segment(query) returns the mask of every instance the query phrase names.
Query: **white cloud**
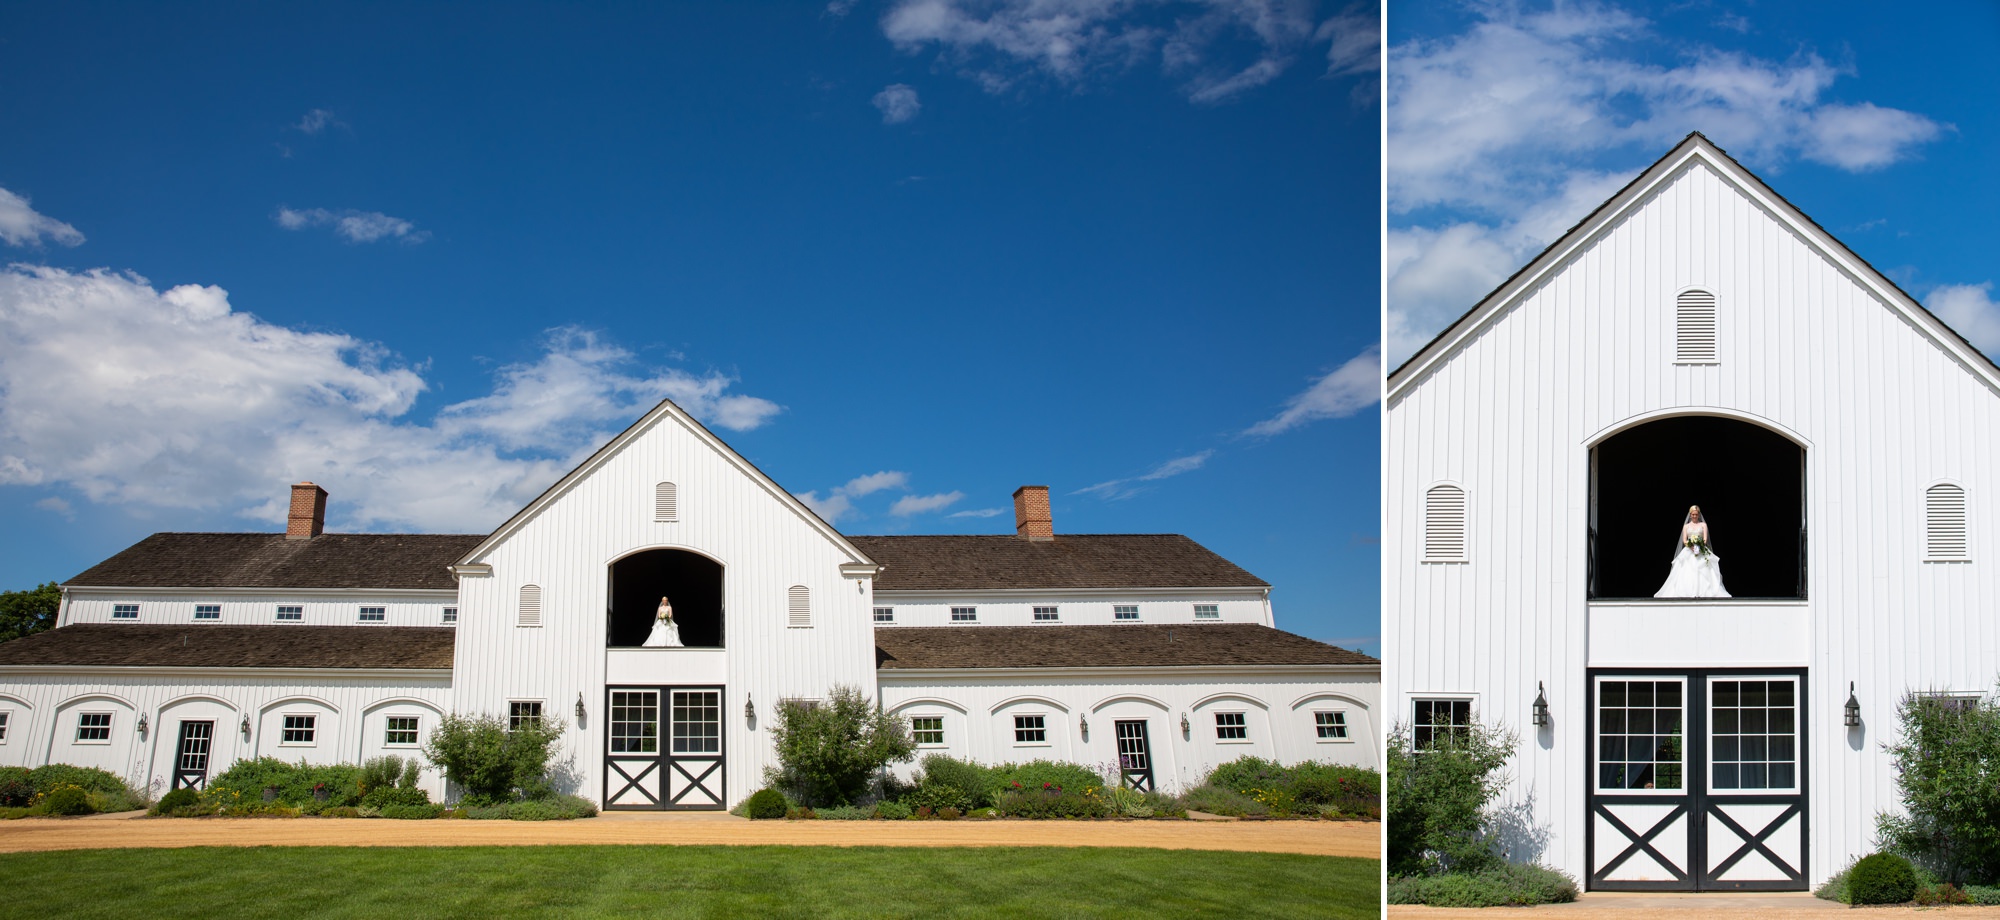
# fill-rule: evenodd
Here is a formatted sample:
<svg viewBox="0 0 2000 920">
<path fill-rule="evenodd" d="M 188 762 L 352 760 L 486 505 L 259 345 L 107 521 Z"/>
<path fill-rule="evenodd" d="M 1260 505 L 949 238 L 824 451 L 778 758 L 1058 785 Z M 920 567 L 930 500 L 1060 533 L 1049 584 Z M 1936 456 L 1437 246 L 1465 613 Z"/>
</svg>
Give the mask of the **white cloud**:
<svg viewBox="0 0 2000 920">
<path fill-rule="evenodd" d="M 887 489 L 907 489 L 908 474 L 901 471 L 889 471 L 885 470 L 855 478 L 840 486 L 831 489 L 826 497 L 821 498 L 816 490 L 803 493 L 795 493 L 795 497 L 802 501 L 824 520 L 832 524 L 855 510 L 853 500 Z"/>
<path fill-rule="evenodd" d="M 1380 42 L 1381 32 L 1379 16 L 1374 4 L 1357 4 L 1320 24 L 1315 36 L 1319 40 L 1327 42 L 1328 76 L 1338 76 L 1380 72 Z"/>
<path fill-rule="evenodd" d="M 1070 494 L 1092 494 L 1106 500 L 1119 500 L 1132 497 L 1144 491 L 1143 483 L 1153 482 L 1202 468 L 1215 452 L 1212 448 L 1193 454 L 1171 459 L 1138 476 L 1107 481 L 1076 490 Z"/>
<path fill-rule="evenodd" d="M 1990 357 L 2000 355 L 2000 303 L 1992 298 L 1993 282 L 1978 284 L 1945 285 L 1931 290 L 1925 306 L 1972 344 Z"/>
<path fill-rule="evenodd" d="M 77 246 L 85 241 L 84 235 L 71 225 L 39 213 L 31 207 L 29 198 L 0 187 L 0 240 L 12 246 L 39 245 L 44 237 L 66 246 Z"/>
<path fill-rule="evenodd" d="M 895 516 L 904 517 L 939 511 L 961 500 L 965 496 L 961 490 L 930 495 L 905 495 L 898 499 L 892 506 L 889 513 Z"/>
<path fill-rule="evenodd" d="M 1077 88 L 1097 74 L 1121 71 L 1156 59 L 1162 72 L 1179 81 L 1192 102 L 1222 102 L 1277 78 L 1306 50 L 1324 41 L 1333 73 L 1361 72 L 1371 52 L 1361 48 L 1360 31 L 1375 31 L 1374 5 L 1359 4 L 1326 22 L 1315 21 L 1315 0 L 899 0 L 882 19 L 883 32 L 897 48 L 912 54 L 936 48 L 942 60 L 994 93 L 1005 92 L 1030 76 Z"/>
<path fill-rule="evenodd" d="M 34 503 L 35 507 L 50 511 L 70 520 L 75 520 L 75 514 L 72 504 L 63 498 L 56 496 L 47 496 Z"/>
<path fill-rule="evenodd" d="M 798 499 L 823 520 L 830 524 L 836 523 L 839 519 L 852 511 L 852 501 L 849 497 L 836 492 L 824 498 L 818 495 L 817 490 L 793 494 Z"/>
<path fill-rule="evenodd" d="M 419 371 L 376 344 L 335 333 L 305 332 L 268 323 L 233 308 L 222 288 L 184 285 L 161 291 L 137 275 L 16 265 L 0 272 L 0 432 L 0 485 L 61 486 L 101 504 L 216 510 L 276 523 L 285 515 L 284 485 L 307 478 L 330 489 L 335 528 L 482 532 L 498 524 L 663 396 L 671 396 L 694 415 L 719 426 L 747 400 L 764 408 L 736 421 L 766 421 L 778 408 L 765 400 L 729 393 L 730 378 L 668 369 L 633 369 L 631 355 L 577 329 L 556 330 L 544 341 L 540 358 L 500 369 L 492 394 L 444 407 L 430 423 L 405 418 L 430 386 Z"/>
<path fill-rule="evenodd" d="M 832 0 L 825 6 L 825 14 L 833 18 L 844 18 L 857 4 L 858 0 Z"/>
<path fill-rule="evenodd" d="M 884 124 L 897 124 L 907 122 L 916 117 L 921 108 L 917 91 L 908 85 L 899 83 L 887 86 L 873 97 L 872 103 L 881 113 Z"/>
<path fill-rule="evenodd" d="M 853 479 L 839 489 L 841 493 L 858 497 L 891 488 L 907 488 L 908 474 L 900 471 L 882 471 Z"/>
<path fill-rule="evenodd" d="M 422 243 L 430 238 L 430 232 L 419 230 L 409 221 L 377 212 L 368 212 L 349 209 L 336 211 L 320 208 L 297 210 L 281 207 L 274 216 L 275 222 L 284 229 L 298 230 L 310 227 L 329 226 L 339 235 L 353 243 L 368 243 L 390 238 L 408 244 Z"/>
<path fill-rule="evenodd" d="M 1804 50 L 1781 62 L 1705 45 L 1679 45 L 1653 31 L 1647 20 L 1611 4 L 1565 5 L 1550 9 L 1494 4 L 1473 7 L 1482 18 L 1459 34 L 1410 41 L 1390 50 L 1388 162 L 1390 211 L 1388 359 L 1397 364 L 1674 143 L 1696 129 L 1753 166 L 1772 169 L 1801 158 L 1852 171 L 1879 169 L 1904 160 L 1951 128 L 1918 113 L 1826 99 L 1833 84 L 1854 72 Z"/>
<path fill-rule="evenodd" d="M 330 126 L 345 126 L 331 111 L 323 108 L 314 108 L 306 113 L 296 125 L 292 128 L 308 135 L 317 135 Z"/>
<path fill-rule="evenodd" d="M 1274 435 L 1316 420 L 1354 415 L 1378 402 L 1383 379 L 1379 347 L 1371 345 L 1361 353 L 1320 378 L 1304 391 L 1290 398 L 1280 413 L 1249 428 L 1245 433 L 1253 435 Z"/>
<path fill-rule="evenodd" d="M 1007 509 L 997 508 L 985 508 L 983 509 L 970 509 L 953 513 L 947 516 L 953 518 L 991 518 L 1007 514 Z"/>
</svg>

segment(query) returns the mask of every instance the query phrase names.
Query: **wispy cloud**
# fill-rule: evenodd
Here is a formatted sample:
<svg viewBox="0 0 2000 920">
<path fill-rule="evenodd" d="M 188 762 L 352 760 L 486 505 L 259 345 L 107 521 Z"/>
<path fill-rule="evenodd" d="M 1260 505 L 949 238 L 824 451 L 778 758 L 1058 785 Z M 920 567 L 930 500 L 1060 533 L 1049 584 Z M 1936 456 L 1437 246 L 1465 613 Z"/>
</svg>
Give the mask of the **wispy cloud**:
<svg viewBox="0 0 2000 920">
<path fill-rule="evenodd" d="M 1265 436 L 1275 435 L 1316 420 L 1349 416 L 1364 410 L 1378 402 L 1383 379 L 1379 346 L 1371 345 L 1358 355 L 1317 380 L 1304 391 L 1290 398 L 1278 414 L 1247 429 L 1246 434 Z"/>
<path fill-rule="evenodd" d="M 1107 481 L 1076 490 L 1069 494 L 1090 494 L 1106 500 L 1122 500 L 1143 492 L 1146 484 L 1200 469 L 1215 454 L 1215 450 L 1210 449 L 1193 454 L 1171 459 L 1138 476 Z"/>
<path fill-rule="evenodd" d="M 1007 514 L 1007 509 L 997 508 L 985 508 L 983 509 L 970 509 L 952 513 L 947 517 L 954 518 L 991 518 Z"/>
<path fill-rule="evenodd" d="M 939 511 L 961 500 L 965 496 L 961 490 L 930 495 L 907 495 L 900 498 L 892 505 L 889 513 L 894 516 L 905 517 Z"/>
<path fill-rule="evenodd" d="M 369 243 L 386 239 L 414 245 L 427 241 L 431 236 L 429 231 L 417 229 L 412 222 L 381 213 L 348 209 L 336 211 L 320 208 L 297 210 L 281 206 L 274 216 L 274 221 L 283 229 L 298 230 L 314 227 L 331 227 L 336 234 L 353 243 Z"/>
<path fill-rule="evenodd" d="M 12 246 L 38 245 L 46 238 L 64 246 L 77 246 L 85 241 L 85 236 L 72 225 L 39 213 L 32 208 L 29 198 L 0 187 L 0 240 Z"/>
<path fill-rule="evenodd" d="M 315 108 L 308 111 L 292 128 L 307 135 L 318 135 L 329 127 L 345 127 L 345 123 L 340 121 L 332 111 L 322 108 Z"/>
<path fill-rule="evenodd" d="M 1973 345 L 1989 356 L 2000 356 L 2000 303 L 1993 299 L 1993 281 L 1977 284 L 1944 285 L 1932 290 L 1926 300 L 1926 306 Z"/>
<path fill-rule="evenodd" d="M 827 496 L 821 498 L 816 490 L 794 495 L 827 522 L 832 523 L 854 511 L 853 500 L 887 489 L 907 489 L 909 475 L 905 472 L 885 470 L 851 479 L 846 483 L 830 490 Z"/>
<path fill-rule="evenodd" d="M 72 504 L 63 498 L 56 496 L 48 496 L 36 501 L 33 506 L 52 512 L 73 521 L 76 516 Z"/>
<path fill-rule="evenodd" d="M 824 7 L 824 14 L 832 18 L 842 18 L 849 14 L 857 4 L 859 0 L 832 0 Z"/>
<path fill-rule="evenodd" d="M 873 97 L 872 104 L 881 112 L 883 124 L 898 124 L 907 122 L 915 118 L 921 109 L 921 104 L 916 90 L 907 84 L 898 83 L 887 86 Z"/>
</svg>

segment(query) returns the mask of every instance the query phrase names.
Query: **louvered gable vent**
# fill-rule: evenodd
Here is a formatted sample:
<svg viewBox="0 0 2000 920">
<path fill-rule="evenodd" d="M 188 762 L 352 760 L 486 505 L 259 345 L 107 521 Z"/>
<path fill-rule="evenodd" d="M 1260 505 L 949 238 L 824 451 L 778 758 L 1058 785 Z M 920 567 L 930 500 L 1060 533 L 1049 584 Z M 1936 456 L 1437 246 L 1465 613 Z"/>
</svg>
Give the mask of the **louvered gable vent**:
<svg viewBox="0 0 2000 920">
<path fill-rule="evenodd" d="M 1465 561 L 1467 557 L 1467 505 L 1464 490 L 1454 485 L 1437 485 L 1426 492 L 1424 528 L 1424 562 L 1454 562 Z"/>
<path fill-rule="evenodd" d="M 1936 560 L 1963 560 L 1969 558 L 1969 546 L 1965 494 L 1963 488 L 1954 484 L 1944 483 L 1931 486 L 1926 493 L 1925 509 L 1926 519 L 1926 558 Z"/>
<path fill-rule="evenodd" d="M 1677 300 L 1676 325 L 1676 363 L 1717 363 L 1716 328 L 1716 303 L 1713 293 L 1697 290 L 1692 290 L 1681 293 Z"/>
<path fill-rule="evenodd" d="M 669 482 L 661 482 L 656 485 L 655 508 L 655 521 L 660 522 L 672 522 L 678 520 L 678 510 L 677 487 L 675 483 Z"/>
<path fill-rule="evenodd" d="M 520 588 L 517 621 L 519 627 L 538 627 L 542 626 L 541 589 L 538 585 L 525 585 Z"/>
<path fill-rule="evenodd" d="M 794 586 L 789 589 L 789 627 L 811 627 L 811 618 L 809 588 L 802 586 Z"/>
</svg>

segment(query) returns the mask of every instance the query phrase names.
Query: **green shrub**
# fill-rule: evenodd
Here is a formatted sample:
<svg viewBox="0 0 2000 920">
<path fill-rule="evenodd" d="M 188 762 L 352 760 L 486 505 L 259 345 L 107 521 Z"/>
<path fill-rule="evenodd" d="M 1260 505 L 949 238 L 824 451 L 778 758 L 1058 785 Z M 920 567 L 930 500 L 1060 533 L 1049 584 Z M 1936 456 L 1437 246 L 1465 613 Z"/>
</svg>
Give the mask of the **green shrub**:
<svg viewBox="0 0 2000 920">
<path fill-rule="evenodd" d="M 1269 810 L 1264 805 L 1249 797 L 1223 787 L 1203 785 L 1190 790 L 1182 796 L 1182 804 L 1186 810 L 1216 815 L 1236 817 L 1267 815 Z"/>
<path fill-rule="evenodd" d="M 420 805 L 409 805 L 391 804 L 379 806 L 379 817 L 386 819 L 411 820 L 438 818 L 444 811 L 442 806 L 425 803 Z"/>
<path fill-rule="evenodd" d="M 961 813 L 957 808 L 949 807 L 945 807 L 935 810 L 936 817 L 942 820 L 955 820 L 961 818 Z"/>
<path fill-rule="evenodd" d="M 1006 791 L 1052 787 L 1073 791 L 1104 787 L 1104 780 L 1094 769 L 1071 763 L 1043 760 L 1038 760 L 1020 764 L 1002 764 L 991 769 L 992 789 L 988 796 L 989 800 Z"/>
<path fill-rule="evenodd" d="M 1291 782 L 1291 771 L 1271 760 L 1253 756 L 1246 756 L 1221 764 L 1212 769 L 1202 784 L 1227 789 L 1248 797 L 1253 789 L 1284 789 L 1289 787 Z"/>
<path fill-rule="evenodd" d="M 825 820 L 865 820 L 874 816 L 876 810 L 872 807 L 866 808 L 848 805 L 849 806 L 836 806 L 820 809 L 816 813 L 819 818 Z"/>
<path fill-rule="evenodd" d="M 993 806 L 996 813 L 1004 816 L 1026 818 L 1095 818 L 1108 816 L 1112 810 L 1110 801 L 1098 786 L 1076 789 L 1065 789 L 1050 782 L 1042 787 L 1030 789 L 1009 789 L 1001 793 Z M 954 809 L 939 809 L 940 815 L 945 811 Z"/>
<path fill-rule="evenodd" d="M 1575 901 L 1578 896 L 1577 884 L 1564 873 L 1538 865 L 1500 864 L 1475 872 L 1454 872 L 1437 875 L 1391 878 L 1386 899 L 1391 904 L 1419 904 L 1437 907 L 1481 907 L 1524 906 Z"/>
<path fill-rule="evenodd" d="M 509 806 L 507 816 L 510 820 L 533 821 L 568 820 L 594 816 L 597 812 L 596 806 L 585 799 L 571 795 L 554 795 L 543 798 L 513 803 Z"/>
<path fill-rule="evenodd" d="M 0 767 L 0 807 L 25 807 L 32 803 L 35 793 L 29 769 L 17 767 Z"/>
<path fill-rule="evenodd" d="M 64 784 L 55 786 L 48 791 L 40 793 L 36 805 L 32 808 L 40 814 L 70 816 L 96 813 L 89 800 L 89 791 L 75 785 Z"/>
<path fill-rule="evenodd" d="M 357 818 L 361 817 L 360 809 L 350 806 L 338 806 L 321 810 L 319 814 L 324 817 L 335 818 Z"/>
<path fill-rule="evenodd" d="M 32 816 L 32 809 L 27 807 L 0 807 L 0 820 L 12 820 Z"/>
<path fill-rule="evenodd" d="M 836 686 L 829 690 L 828 698 L 818 707 L 781 703 L 772 733 L 779 765 L 767 772 L 767 781 L 792 793 L 804 806 L 847 805 L 865 798 L 881 770 L 887 764 L 910 761 L 915 749 L 903 717 L 884 712 L 859 688 Z"/>
<path fill-rule="evenodd" d="M 1849 904 L 1898 904 L 1913 900 L 1917 885 L 1916 873 L 1908 860 L 1892 853 L 1876 853 L 1861 859 L 1850 869 L 1848 880 Z"/>
<path fill-rule="evenodd" d="M 912 814 L 912 808 L 906 804 L 894 801 L 883 801 L 876 806 L 875 813 L 876 818 L 888 820 L 901 820 L 910 818 Z"/>
<path fill-rule="evenodd" d="M 1902 698 L 1897 713 L 1901 737 L 1886 748 L 1895 765 L 1897 787 L 1904 806 L 1901 814 L 1884 813 L 1877 816 L 1877 838 L 1885 851 L 1901 854 L 1953 884 L 2000 881 L 2000 783 L 1993 778 L 2000 773 L 2000 702 L 1990 697 L 1970 707 L 1936 705 L 1936 701 L 1911 694 Z"/>
<path fill-rule="evenodd" d="M 400 807 L 419 807 L 431 804 L 428 794 L 424 789 L 391 785 L 372 788 L 362 797 L 361 803 L 375 808 Z"/>
<path fill-rule="evenodd" d="M 945 807 L 967 807 L 972 798 L 958 786 L 943 783 L 924 783 L 904 796 L 904 802 L 911 807 L 928 807 L 934 809 Z"/>
<path fill-rule="evenodd" d="M 463 818 L 477 820 L 504 820 L 509 818 L 513 803 L 500 803 L 500 804 L 481 806 L 462 804 L 454 813 Z"/>
<path fill-rule="evenodd" d="M 1968 885 L 1961 887 L 1970 903 L 1981 905 L 2000 905 L 2000 886 Z"/>
<path fill-rule="evenodd" d="M 987 804 L 1000 785 L 994 771 L 982 765 L 941 754 L 932 754 L 925 757 L 920 770 L 915 777 L 915 788 L 901 798 L 910 802 L 914 793 L 927 787 L 954 789 L 961 796 L 957 802 L 936 802 L 939 793 L 933 792 L 915 804 L 952 804 L 962 808 L 972 808 Z"/>
<path fill-rule="evenodd" d="M 378 789 L 390 788 L 415 789 L 421 777 L 421 762 L 415 758 L 406 759 L 392 755 L 386 755 L 366 761 L 361 767 L 357 780 L 358 784 L 364 795 Z"/>
<path fill-rule="evenodd" d="M 1134 818 L 1167 817 L 1185 817 L 1186 807 L 1175 797 L 1156 792 L 1145 792 L 1120 786 L 1106 788 L 1105 794 L 1113 814 Z"/>
<path fill-rule="evenodd" d="M 767 787 L 751 795 L 747 801 L 747 817 L 756 820 L 763 820 L 784 818 L 789 811 L 789 807 L 782 793 L 775 789 Z"/>
<path fill-rule="evenodd" d="M 327 808 L 358 805 L 361 801 L 361 768 L 348 764 L 310 765 L 303 762 L 289 763 L 269 757 L 240 761 L 208 782 L 209 792 L 216 793 L 224 811 L 264 804 L 265 789 L 275 789 L 274 803 L 293 808 L 320 810 Z"/>
<path fill-rule="evenodd" d="M 172 790 L 161 797 L 150 810 L 151 815 L 173 815 L 176 811 L 197 808 L 200 804 L 200 795 L 195 789 L 185 787 Z"/>
<path fill-rule="evenodd" d="M 818 814 L 810 807 L 789 808 L 785 817 L 789 820 L 815 820 Z"/>
<path fill-rule="evenodd" d="M 1398 726 L 1389 736 L 1387 748 L 1387 843 L 1384 854 L 1391 877 L 1433 875 L 1445 871 L 1474 872 L 1501 864 L 1487 837 L 1486 807 L 1500 792 L 1505 780 L 1501 771 L 1519 741 L 1511 732 L 1474 721 L 1458 733 L 1445 733 L 1423 750 L 1414 752 L 1406 726 Z"/>
<path fill-rule="evenodd" d="M 1923 906 L 1956 905 L 1972 903 L 1965 891 L 1949 883 L 1939 882 L 1934 884 L 1919 882 L 1912 899 L 1916 905 Z"/>
<path fill-rule="evenodd" d="M 424 755 L 443 770 L 448 780 L 461 786 L 471 804 L 479 805 L 523 799 L 545 798 L 552 793 L 547 784 L 548 763 L 554 746 L 563 733 L 565 724 L 553 717 L 525 722 L 519 729 L 510 731 L 503 720 L 490 716 L 466 716 L 454 714 L 441 719 L 423 748 Z"/>
</svg>

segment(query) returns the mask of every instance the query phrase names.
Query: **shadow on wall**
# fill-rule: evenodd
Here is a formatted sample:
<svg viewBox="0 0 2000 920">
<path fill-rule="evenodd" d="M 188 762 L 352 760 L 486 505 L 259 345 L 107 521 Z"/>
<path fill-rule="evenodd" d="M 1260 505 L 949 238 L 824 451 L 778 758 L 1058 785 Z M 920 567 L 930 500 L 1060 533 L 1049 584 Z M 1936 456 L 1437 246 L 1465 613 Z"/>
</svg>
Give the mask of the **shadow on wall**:
<svg viewBox="0 0 2000 920">
<path fill-rule="evenodd" d="M 1490 815 L 1489 833 L 1495 852 L 1510 863 L 1523 864 L 1539 863 L 1547 849 L 1552 835 L 1549 826 L 1535 822 L 1535 796 L 1531 790 L 1526 798 L 1494 809 Z"/>
</svg>

